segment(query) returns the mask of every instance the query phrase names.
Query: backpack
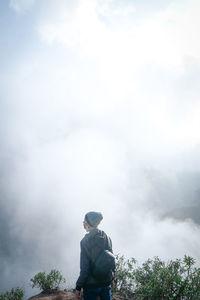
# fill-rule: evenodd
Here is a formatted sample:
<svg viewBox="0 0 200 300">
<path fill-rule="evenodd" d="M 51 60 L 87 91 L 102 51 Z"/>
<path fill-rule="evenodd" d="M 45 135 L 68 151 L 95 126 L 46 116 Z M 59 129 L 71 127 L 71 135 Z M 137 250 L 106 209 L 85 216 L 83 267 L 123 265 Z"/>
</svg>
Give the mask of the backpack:
<svg viewBox="0 0 200 300">
<path fill-rule="evenodd" d="M 100 280 L 105 280 L 110 274 L 112 278 L 112 271 L 114 271 L 115 267 L 115 256 L 108 250 L 104 249 L 97 258 L 93 264 L 92 273 L 95 278 L 96 279 L 102 281 Z"/>
</svg>

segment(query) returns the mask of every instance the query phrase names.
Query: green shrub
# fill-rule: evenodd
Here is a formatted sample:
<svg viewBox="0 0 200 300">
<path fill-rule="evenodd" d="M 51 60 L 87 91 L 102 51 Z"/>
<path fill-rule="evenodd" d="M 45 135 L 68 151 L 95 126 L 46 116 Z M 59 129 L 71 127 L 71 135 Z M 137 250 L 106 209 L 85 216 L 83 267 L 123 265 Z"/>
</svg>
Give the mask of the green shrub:
<svg viewBox="0 0 200 300">
<path fill-rule="evenodd" d="M 0 294 L 0 300 L 22 300 L 24 295 L 24 293 L 22 289 L 18 287 L 16 288 L 12 288 L 11 291 L 7 291 L 4 293 Z"/>
<path fill-rule="evenodd" d="M 148 260 L 139 268 L 135 270 L 135 279 L 136 287 L 135 291 L 136 299 L 143 300 L 149 299 L 164 300 L 180 300 L 184 299 L 191 300 L 196 300 L 200 299 L 200 269 L 194 267 L 195 261 L 194 259 L 188 256 L 186 256 L 182 259 L 177 259 L 173 261 L 166 262 L 162 261 L 157 257 L 152 260 Z"/>
<path fill-rule="evenodd" d="M 135 277 L 134 274 L 134 270 L 136 263 L 136 259 L 132 258 L 126 260 L 124 256 L 117 255 L 116 258 L 116 265 L 114 281 L 113 286 L 113 291 L 114 293 L 118 293 L 125 299 L 129 299 L 132 294 L 133 296 L 134 282 Z"/>
<path fill-rule="evenodd" d="M 37 287 L 44 292 L 48 292 L 48 293 L 59 289 L 61 283 L 65 283 L 66 281 L 59 271 L 54 269 L 55 270 L 51 270 L 49 274 L 47 274 L 44 272 L 40 272 L 34 276 L 35 277 L 31 279 L 32 285 L 31 283 L 32 288 Z"/>
<path fill-rule="evenodd" d="M 182 260 L 178 259 L 165 262 L 156 257 L 153 259 L 149 259 L 143 263 L 141 267 L 137 267 L 135 259 L 133 258 L 125 260 L 124 256 L 117 256 L 117 264 L 114 283 L 113 292 L 119 292 L 121 296 L 125 299 L 148 300 L 200 300 L 200 268 L 195 268 L 195 260 L 189 256 L 185 256 Z"/>
</svg>

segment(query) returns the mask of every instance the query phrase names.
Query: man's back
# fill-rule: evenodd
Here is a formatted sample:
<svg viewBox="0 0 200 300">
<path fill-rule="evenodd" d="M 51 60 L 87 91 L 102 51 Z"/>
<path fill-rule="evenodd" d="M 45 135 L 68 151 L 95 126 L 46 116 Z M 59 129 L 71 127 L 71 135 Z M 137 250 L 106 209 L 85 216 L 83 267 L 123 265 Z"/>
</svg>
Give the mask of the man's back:
<svg viewBox="0 0 200 300">
<path fill-rule="evenodd" d="M 80 268 L 80 275 L 77 281 L 76 286 L 76 291 L 77 299 L 80 299 L 80 292 L 82 288 L 83 290 L 84 300 L 96 300 L 99 294 L 101 300 L 111 300 L 111 289 L 110 285 L 113 278 L 113 270 L 110 269 L 108 273 L 101 279 L 94 276 L 93 271 L 94 265 L 97 259 L 104 250 L 112 251 L 112 244 L 111 240 L 104 231 L 98 229 L 97 227 L 100 222 L 103 218 L 101 213 L 93 212 L 89 212 L 85 217 L 85 219 L 83 223 L 85 228 L 89 233 L 85 235 L 81 242 Z"/>
<path fill-rule="evenodd" d="M 111 274 L 110 274 L 101 281 L 97 280 L 92 274 L 93 266 L 96 260 L 100 254 L 104 249 L 112 252 L 112 244 L 111 239 L 107 236 L 105 232 L 96 228 L 89 233 L 85 235 L 83 239 L 81 241 L 81 271 L 82 271 L 77 282 L 78 286 L 80 284 L 85 288 L 98 287 L 102 287 L 107 285 L 110 284 L 111 278 Z M 87 278 L 85 278 L 85 275 L 87 275 Z M 84 283 L 81 282 L 84 281 Z"/>
</svg>

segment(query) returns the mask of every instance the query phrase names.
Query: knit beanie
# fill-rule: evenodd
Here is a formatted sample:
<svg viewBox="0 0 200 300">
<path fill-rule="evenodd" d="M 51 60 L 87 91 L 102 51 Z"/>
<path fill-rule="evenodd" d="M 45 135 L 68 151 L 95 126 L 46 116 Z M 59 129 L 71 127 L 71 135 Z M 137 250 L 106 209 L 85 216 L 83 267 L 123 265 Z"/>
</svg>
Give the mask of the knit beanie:
<svg viewBox="0 0 200 300">
<path fill-rule="evenodd" d="M 103 216 L 101 212 L 95 212 L 91 211 L 93 212 L 89 212 L 85 215 L 85 219 L 89 225 L 93 227 L 97 227 L 103 218 Z"/>
</svg>

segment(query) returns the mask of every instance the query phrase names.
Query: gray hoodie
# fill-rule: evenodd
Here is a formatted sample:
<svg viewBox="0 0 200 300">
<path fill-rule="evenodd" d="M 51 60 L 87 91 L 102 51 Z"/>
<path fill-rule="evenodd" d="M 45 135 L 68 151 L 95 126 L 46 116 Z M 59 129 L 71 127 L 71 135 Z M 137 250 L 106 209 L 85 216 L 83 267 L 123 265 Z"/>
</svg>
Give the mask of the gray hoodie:
<svg viewBox="0 0 200 300">
<path fill-rule="evenodd" d="M 80 265 L 80 275 L 76 283 L 76 288 L 77 290 L 81 290 L 81 288 L 85 288 L 102 287 L 106 286 L 110 284 L 113 278 L 113 274 L 108 274 L 107 278 L 103 278 L 105 279 L 103 281 L 99 281 L 92 276 L 92 267 L 95 261 L 99 255 L 104 249 L 108 250 L 112 252 L 112 244 L 111 239 L 107 236 L 105 232 L 100 230 L 97 228 L 95 228 L 87 234 L 84 237 L 81 241 L 80 246 L 81 244 Z"/>
</svg>

